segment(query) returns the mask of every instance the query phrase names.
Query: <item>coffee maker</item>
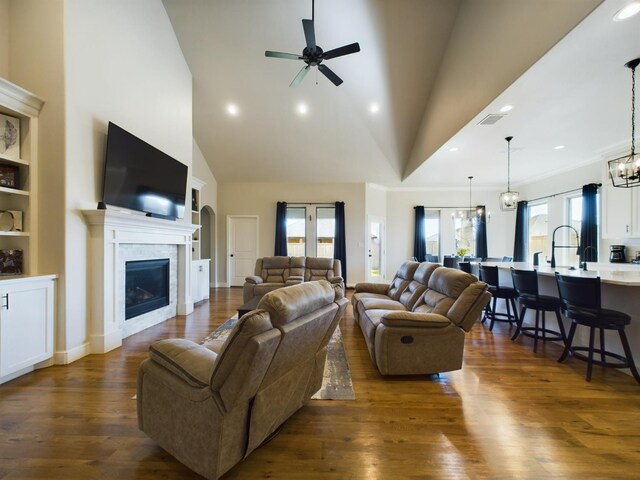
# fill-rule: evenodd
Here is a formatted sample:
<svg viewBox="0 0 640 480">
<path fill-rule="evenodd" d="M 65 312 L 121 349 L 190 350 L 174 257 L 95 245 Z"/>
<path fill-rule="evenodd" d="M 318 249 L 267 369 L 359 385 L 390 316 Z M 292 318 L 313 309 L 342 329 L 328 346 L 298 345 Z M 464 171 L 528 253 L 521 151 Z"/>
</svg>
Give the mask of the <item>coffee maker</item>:
<svg viewBox="0 0 640 480">
<path fill-rule="evenodd" d="M 610 250 L 609 261 L 612 263 L 626 263 L 625 252 L 625 245 L 610 245 Z"/>
</svg>

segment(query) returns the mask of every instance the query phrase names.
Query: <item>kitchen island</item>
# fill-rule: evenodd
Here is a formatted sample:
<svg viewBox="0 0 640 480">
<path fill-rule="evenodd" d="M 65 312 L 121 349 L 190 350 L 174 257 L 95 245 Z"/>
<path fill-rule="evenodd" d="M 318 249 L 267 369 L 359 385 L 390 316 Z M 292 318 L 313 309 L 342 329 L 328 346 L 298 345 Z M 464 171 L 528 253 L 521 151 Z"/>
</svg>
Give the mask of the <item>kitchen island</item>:
<svg viewBox="0 0 640 480">
<path fill-rule="evenodd" d="M 631 315 L 631 324 L 626 327 L 626 333 L 629 341 L 636 366 L 640 366 L 640 265 L 628 264 L 587 263 L 587 271 L 565 267 L 552 268 L 547 265 L 537 265 L 539 290 L 541 294 L 558 296 L 558 292 L 555 277 L 555 272 L 565 275 L 593 278 L 600 276 L 601 282 L 602 307 L 618 310 Z M 531 263 L 523 262 L 483 262 L 482 265 L 499 267 L 500 284 L 506 286 L 512 286 L 510 268 L 529 270 L 535 269 Z M 624 354 L 618 334 L 607 330 L 605 341 L 607 350 L 619 354 Z M 574 346 L 581 345 L 588 345 L 588 328 L 579 326 L 573 342 Z M 535 312 L 528 309 L 524 323 L 530 325 L 535 324 Z M 547 320 L 551 325 L 555 324 L 555 317 L 552 313 L 547 315 Z M 477 275 L 479 263 L 474 263 L 471 270 Z M 571 321 L 564 319 L 567 332 Z M 498 310 L 502 311 L 502 302 L 499 302 Z M 622 369 L 625 373 L 630 373 L 628 369 Z M 594 374 L 599 370 L 595 367 Z"/>
</svg>

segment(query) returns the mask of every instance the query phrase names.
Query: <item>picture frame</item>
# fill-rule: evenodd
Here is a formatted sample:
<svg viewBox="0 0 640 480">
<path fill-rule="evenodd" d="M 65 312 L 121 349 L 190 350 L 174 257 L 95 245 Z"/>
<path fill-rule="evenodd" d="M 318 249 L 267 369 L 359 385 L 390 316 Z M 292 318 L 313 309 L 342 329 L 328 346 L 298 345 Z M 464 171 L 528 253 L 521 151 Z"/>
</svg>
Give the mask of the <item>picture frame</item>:
<svg viewBox="0 0 640 480">
<path fill-rule="evenodd" d="M 14 160 L 20 160 L 20 119 L 6 115 L 0 113 L 0 155 L 6 158 Z"/>
<path fill-rule="evenodd" d="M 17 165 L 7 164 L 0 164 L 0 187 L 19 189 L 19 168 Z"/>
</svg>

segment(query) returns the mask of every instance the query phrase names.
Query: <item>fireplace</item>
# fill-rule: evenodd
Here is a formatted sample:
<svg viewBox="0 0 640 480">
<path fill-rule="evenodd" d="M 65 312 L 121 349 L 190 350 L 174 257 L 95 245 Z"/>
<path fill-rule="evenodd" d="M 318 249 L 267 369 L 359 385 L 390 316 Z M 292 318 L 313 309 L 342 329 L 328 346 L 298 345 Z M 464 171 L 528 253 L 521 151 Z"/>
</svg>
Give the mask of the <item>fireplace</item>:
<svg viewBox="0 0 640 480">
<path fill-rule="evenodd" d="M 170 290 L 169 286 L 170 272 L 170 259 L 161 259 L 129 261 L 125 262 L 125 321 L 151 311 L 161 308 L 170 304 Z"/>
</svg>

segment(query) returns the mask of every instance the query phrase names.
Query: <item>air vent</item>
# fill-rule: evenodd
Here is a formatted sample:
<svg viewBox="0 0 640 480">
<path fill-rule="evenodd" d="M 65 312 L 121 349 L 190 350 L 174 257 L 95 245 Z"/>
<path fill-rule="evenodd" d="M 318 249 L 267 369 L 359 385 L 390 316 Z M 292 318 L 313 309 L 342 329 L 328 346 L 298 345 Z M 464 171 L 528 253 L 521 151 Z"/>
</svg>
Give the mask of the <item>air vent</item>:
<svg viewBox="0 0 640 480">
<path fill-rule="evenodd" d="M 506 115 L 494 114 L 488 114 L 484 119 L 479 122 L 479 125 L 492 125 L 494 124 L 504 117 Z"/>
</svg>

